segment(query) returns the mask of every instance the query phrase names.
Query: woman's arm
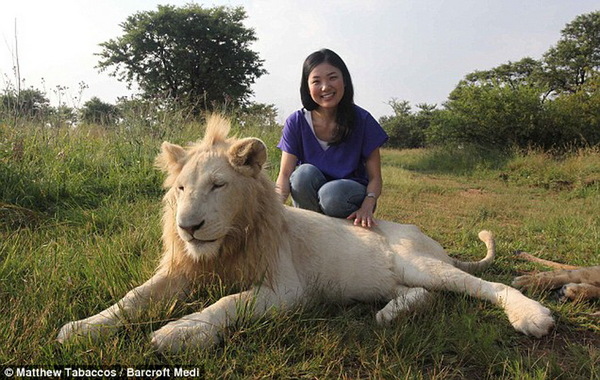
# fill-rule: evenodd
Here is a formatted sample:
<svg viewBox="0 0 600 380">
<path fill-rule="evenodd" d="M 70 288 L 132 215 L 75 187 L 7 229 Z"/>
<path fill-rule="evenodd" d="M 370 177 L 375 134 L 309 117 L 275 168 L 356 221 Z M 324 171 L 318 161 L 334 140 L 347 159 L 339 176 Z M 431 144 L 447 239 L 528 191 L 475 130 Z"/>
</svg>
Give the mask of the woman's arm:
<svg viewBox="0 0 600 380">
<path fill-rule="evenodd" d="M 297 157 L 295 155 L 282 151 L 279 174 L 275 184 L 276 191 L 280 196 L 282 203 L 285 203 L 290 193 L 290 177 L 296 166 L 298 161 Z"/>
<path fill-rule="evenodd" d="M 371 194 L 374 196 L 366 196 L 362 204 L 360 209 L 350 215 L 347 219 L 354 219 L 354 224 L 369 228 L 377 224 L 374 218 L 373 214 L 377 200 L 381 194 L 382 188 L 382 183 L 380 149 L 376 148 L 368 157 L 366 161 L 366 169 L 368 177 L 367 194 Z"/>
</svg>

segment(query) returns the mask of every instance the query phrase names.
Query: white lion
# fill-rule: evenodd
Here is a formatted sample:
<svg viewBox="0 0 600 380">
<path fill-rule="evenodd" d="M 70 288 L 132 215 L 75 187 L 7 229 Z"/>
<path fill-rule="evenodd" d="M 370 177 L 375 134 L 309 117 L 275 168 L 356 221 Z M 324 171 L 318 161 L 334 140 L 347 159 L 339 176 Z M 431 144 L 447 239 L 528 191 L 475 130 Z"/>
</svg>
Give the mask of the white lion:
<svg viewBox="0 0 600 380">
<path fill-rule="evenodd" d="M 387 301 L 387 305 L 375 315 L 379 324 L 389 323 L 399 314 L 424 303 L 430 291 L 445 290 L 465 293 L 488 301 L 503 308 L 515 329 L 525 334 L 540 337 L 548 333 L 554 324 L 550 311 L 537 302 L 526 297 L 517 290 L 503 284 L 484 281 L 465 272 L 484 269 L 490 265 L 496 253 L 492 234 L 484 230 L 478 235 L 487 247 L 487 255 L 482 261 L 472 263 L 462 262 L 449 257 L 441 246 L 414 226 L 382 221 L 372 230 L 354 226 L 352 222 L 282 205 L 278 200 L 273 184 L 262 170 L 267 158 L 265 145 L 256 138 L 228 138 L 229 123 L 221 117 L 214 116 L 209 119 L 204 140 L 186 149 L 164 142 L 156 164 L 166 172 L 163 226 L 164 255 L 155 275 L 144 284 L 132 290 L 113 306 L 89 318 L 65 324 L 57 335 L 60 342 L 82 335 L 96 338 L 116 330 L 127 318 L 142 318 L 145 310 L 151 302 L 185 296 L 191 288 L 215 281 L 242 286 L 248 290 L 224 297 L 202 310 L 169 323 L 152 334 L 152 343 L 158 350 L 175 352 L 186 348 L 211 346 L 217 342 L 222 331 L 233 324 L 243 311 L 251 310 L 252 317 L 260 317 L 276 309 L 281 310 L 315 301 Z"/>
</svg>

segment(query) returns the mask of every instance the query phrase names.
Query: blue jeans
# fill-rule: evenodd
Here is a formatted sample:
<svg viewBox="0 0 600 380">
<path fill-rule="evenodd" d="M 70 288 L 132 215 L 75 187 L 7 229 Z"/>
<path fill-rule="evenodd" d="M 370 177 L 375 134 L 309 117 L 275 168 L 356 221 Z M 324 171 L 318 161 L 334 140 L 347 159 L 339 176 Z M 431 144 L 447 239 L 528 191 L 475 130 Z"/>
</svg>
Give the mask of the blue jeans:
<svg viewBox="0 0 600 380">
<path fill-rule="evenodd" d="M 290 184 L 292 200 L 295 207 L 301 208 L 318 212 L 334 217 L 345 218 L 359 209 L 366 195 L 366 186 L 352 180 L 344 179 L 327 181 L 325 175 L 317 168 L 310 164 L 302 164 L 293 172 L 290 178 Z"/>
</svg>

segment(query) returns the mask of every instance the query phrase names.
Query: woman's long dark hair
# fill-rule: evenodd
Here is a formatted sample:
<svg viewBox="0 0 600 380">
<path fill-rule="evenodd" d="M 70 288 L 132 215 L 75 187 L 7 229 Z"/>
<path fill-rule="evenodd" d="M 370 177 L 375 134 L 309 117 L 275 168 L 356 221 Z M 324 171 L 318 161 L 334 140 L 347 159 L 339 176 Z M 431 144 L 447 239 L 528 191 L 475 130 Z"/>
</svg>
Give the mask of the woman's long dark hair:
<svg viewBox="0 0 600 380">
<path fill-rule="evenodd" d="M 354 100 L 353 102 L 354 90 L 350 74 L 343 60 L 334 52 L 328 49 L 322 49 L 308 56 L 304 62 L 303 67 L 300 91 L 302 104 L 306 110 L 311 111 L 317 109 L 318 105 L 311 97 L 308 84 L 308 79 L 310 74 L 315 67 L 323 63 L 327 63 L 337 68 L 341 71 L 345 87 L 344 94 L 340 102 L 337 107 L 336 119 L 337 129 L 333 139 L 330 145 L 334 145 L 343 141 L 351 134 L 354 128 L 355 118 Z"/>
</svg>

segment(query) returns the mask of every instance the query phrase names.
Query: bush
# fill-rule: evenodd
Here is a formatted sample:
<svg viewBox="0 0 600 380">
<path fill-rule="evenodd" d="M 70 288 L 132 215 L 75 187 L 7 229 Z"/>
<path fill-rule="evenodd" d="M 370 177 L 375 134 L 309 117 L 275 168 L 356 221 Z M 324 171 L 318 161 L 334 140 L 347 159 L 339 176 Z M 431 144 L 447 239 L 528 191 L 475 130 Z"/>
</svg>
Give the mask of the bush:
<svg viewBox="0 0 600 380">
<path fill-rule="evenodd" d="M 104 126 L 115 125 L 121 117 L 121 113 L 117 106 L 102 101 L 96 97 L 92 97 L 89 101 L 85 102 L 81 111 L 81 121 L 88 124 L 96 124 Z"/>
<path fill-rule="evenodd" d="M 40 121 L 45 119 L 50 113 L 51 109 L 48 98 L 42 91 L 32 87 L 24 90 L 18 90 L 13 88 L 9 88 L 4 91 L 4 94 L 0 95 L 0 121 L 6 121 L 13 120 L 17 118 L 31 121 L 34 120 Z"/>
<path fill-rule="evenodd" d="M 548 135 L 552 135 L 551 140 L 562 146 L 575 146 L 579 147 L 590 146 L 595 146 L 600 144 L 600 76 L 585 84 L 581 90 L 571 94 L 565 94 L 546 104 L 544 117 L 545 126 L 545 130 Z"/>
<path fill-rule="evenodd" d="M 408 101 L 392 99 L 389 103 L 393 109 L 395 114 L 394 116 L 383 116 L 379 121 L 383 128 L 390 137 L 386 146 L 399 149 L 410 148 L 420 148 L 425 147 L 426 143 L 425 132 L 429 127 L 433 116 L 436 112 L 436 105 L 420 104 L 416 106 L 420 110 L 415 113 L 411 111 L 411 107 Z"/>
<path fill-rule="evenodd" d="M 427 137 L 429 142 L 436 145 L 453 144 L 472 144 L 499 149 L 509 148 L 513 146 L 525 147 L 531 144 L 546 146 L 552 144 L 552 139 L 545 141 L 548 136 L 541 123 L 543 111 L 542 101 L 536 88 L 527 86 L 521 86 L 514 88 L 498 85 L 489 85 L 481 86 L 469 84 L 457 87 L 450 96 L 450 100 L 445 104 L 445 108 L 432 121 L 432 126 L 427 132 Z"/>
</svg>

